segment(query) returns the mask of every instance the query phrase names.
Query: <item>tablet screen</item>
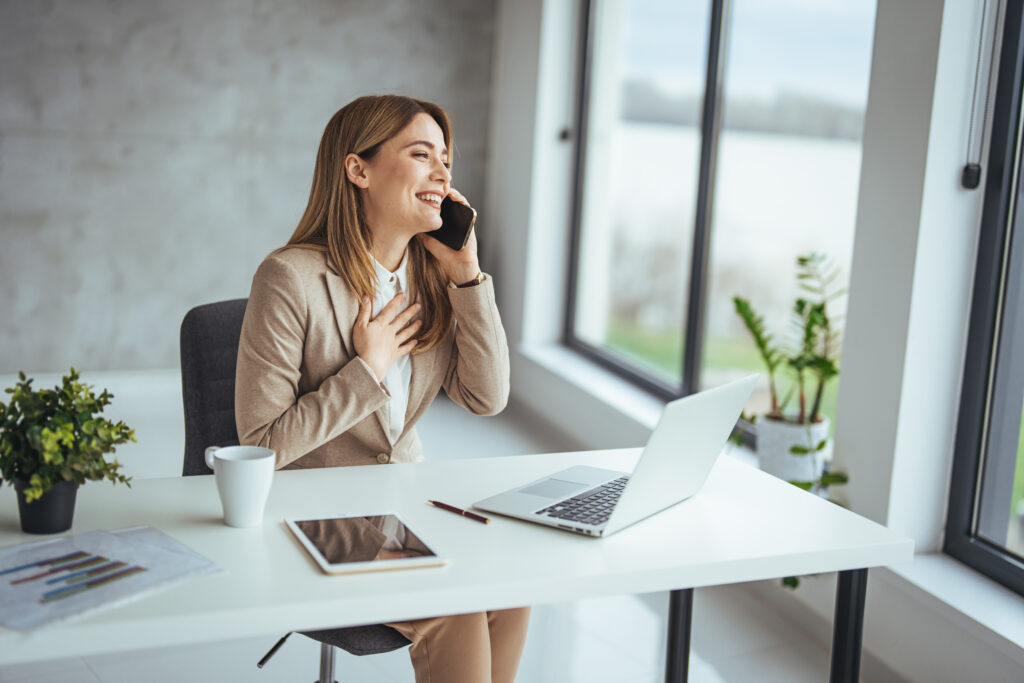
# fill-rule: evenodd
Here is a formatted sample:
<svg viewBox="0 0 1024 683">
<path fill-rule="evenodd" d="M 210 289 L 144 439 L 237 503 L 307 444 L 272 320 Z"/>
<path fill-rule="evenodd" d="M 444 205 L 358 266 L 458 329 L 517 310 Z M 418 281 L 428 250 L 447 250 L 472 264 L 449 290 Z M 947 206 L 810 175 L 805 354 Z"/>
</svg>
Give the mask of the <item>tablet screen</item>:
<svg viewBox="0 0 1024 683">
<path fill-rule="evenodd" d="M 437 558 L 436 554 L 394 514 L 345 517 L 322 519 L 294 520 L 294 526 L 329 565 L 356 563 L 377 562 L 407 558 Z"/>
</svg>

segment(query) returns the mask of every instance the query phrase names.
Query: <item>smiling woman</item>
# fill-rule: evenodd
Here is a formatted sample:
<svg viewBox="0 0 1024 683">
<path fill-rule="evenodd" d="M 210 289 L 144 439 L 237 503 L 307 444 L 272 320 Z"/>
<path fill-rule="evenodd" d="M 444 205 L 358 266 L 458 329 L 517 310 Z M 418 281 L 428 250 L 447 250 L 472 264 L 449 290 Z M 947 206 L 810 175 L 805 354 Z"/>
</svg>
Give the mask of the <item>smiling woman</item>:
<svg viewBox="0 0 1024 683">
<path fill-rule="evenodd" d="M 352 292 L 360 297 L 373 297 L 375 290 L 374 257 L 392 271 L 399 265 L 392 252 L 409 250 L 413 292 L 430 304 L 431 322 L 419 335 L 421 352 L 436 346 L 451 324 L 451 308 L 447 305 L 446 282 L 439 261 L 429 258 L 425 246 L 409 239 L 413 235 L 440 227 L 439 211 L 429 212 L 429 205 L 415 198 L 418 192 L 448 193 L 451 180 L 447 151 L 452 145 L 450 121 L 445 111 L 434 104 L 400 96 L 361 97 L 337 112 L 328 123 L 319 148 L 308 206 L 287 244 L 327 251 L 329 260 Z M 352 125 L 352 121 L 365 121 L 370 125 Z M 469 280 L 476 271 L 457 282 Z M 463 256 L 475 256 L 475 249 Z M 415 201 L 417 211 L 409 210 Z"/>
<path fill-rule="evenodd" d="M 240 443 L 274 449 L 278 468 L 307 468 L 398 463 L 424 460 L 423 448 L 414 426 L 442 387 L 452 400 L 475 414 L 494 415 L 506 406 L 509 388 L 509 354 L 490 279 L 480 272 L 474 235 L 458 252 L 427 235 L 442 226 L 441 203 L 445 198 L 469 204 L 451 185 L 448 151 L 452 144 L 451 124 L 444 110 L 431 103 L 400 96 L 360 97 L 336 113 L 327 125 L 319 147 L 308 206 L 287 245 L 268 255 L 255 274 L 242 328 L 236 371 L 235 415 Z M 389 624 L 412 641 L 411 655 L 417 680 L 513 681 L 525 639 L 529 610 L 522 608 Z"/>
</svg>

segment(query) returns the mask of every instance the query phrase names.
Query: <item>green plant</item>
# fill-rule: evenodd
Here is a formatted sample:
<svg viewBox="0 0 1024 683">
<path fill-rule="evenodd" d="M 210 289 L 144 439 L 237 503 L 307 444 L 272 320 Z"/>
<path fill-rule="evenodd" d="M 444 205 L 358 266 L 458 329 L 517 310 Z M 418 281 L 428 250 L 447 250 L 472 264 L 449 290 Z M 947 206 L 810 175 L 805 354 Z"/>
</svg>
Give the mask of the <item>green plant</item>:
<svg viewBox="0 0 1024 683">
<path fill-rule="evenodd" d="M 762 361 L 768 370 L 770 407 L 764 418 L 806 426 L 807 444 L 793 444 L 788 450 L 792 455 L 805 456 L 824 450 L 829 439 L 813 441 L 811 425 L 821 421 L 822 400 L 826 384 L 839 375 L 838 355 L 841 335 L 837 320 L 829 313 L 829 305 L 845 293 L 845 289 L 836 285 L 840 275 L 839 268 L 824 255 L 813 252 L 796 258 L 798 287 L 804 293 L 795 300 L 791 320 L 791 341 L 785 345 L 777 344 L 773 336 L 767 332 L 762 318 L 745 298 L 733 296 L 735 310 L 753 339 Z M 816 480 L 790 481 L 794 486 L 825 495 L 829 486 L 848 483 L 848 475 L 827 469 Z M 793 381 L 790 390 L 780 400 L 776 376 L 783 370 L 789 370 Z M 799 585 L 799 577 L 787 577 L 781 580 L 783 586 L 794 589 Z M 787 413 L 786 408 L 794 395 L 798 398 L 796 412 Z M 757 417 L 743 414 L 743 418 L 752 423 Z"/>
<path fill-rule="evenodd" d="M 763 317 L 757 314 L 747 299 L 737 296 L 733 297 L 734 307 L 754 341 L 768 372 L 770 395 L 770 409 L 765 417 L 801 424 L 811 424 L 819 421 L 822 398 L 826 383 L 838 375 L 838 353 L 840 342 L 840 332 L 828 309 L 828 304 L 845 293 L 845 289 L 836 287 L 840 269 L 821 254 L 811 253 L 796 258 L 798 286 L 809 296 L 796 298 L 792 312 L 793 340 L 788 346 L 777 345 L 773 336 L 766 331 Z M 780 368 L 789 368 L 795 380 L 792 388 L 780 401 L 776 378 Z M 798 399 L 798 409 L 795 415 L 787 415 L 784 410 L 795 393 Z M 813 399 L 809 411 L 807 405 L 809 377 L 816 385 L 813 390 Z"/>
<path fill-rule="evenodd" d="M 115 423 L 98 416 L 114 397 L 105 389 L 98 397 L 93 394 L 91 386 L 79 382 L 79 373 L 71 366 L 70 373 L 62 378 L 62 385 L 49 389 L 33 390 L 24 372 L 19 373 L 19 382 L 4 391 L 12 396 L 7 404 L 0 402 L 0 482 L 27 481 L 24 493 L 27 503 L 36 500 L 61 480 L 82 482 L 105 479 L 130 485 L 130 479 L 119 472 L 121 465 L 117 460 L 107 461 L 104 456 L 115 451 L 117 445 L 136 440 L 134 431 L 122 422 Z"/>
</svg>

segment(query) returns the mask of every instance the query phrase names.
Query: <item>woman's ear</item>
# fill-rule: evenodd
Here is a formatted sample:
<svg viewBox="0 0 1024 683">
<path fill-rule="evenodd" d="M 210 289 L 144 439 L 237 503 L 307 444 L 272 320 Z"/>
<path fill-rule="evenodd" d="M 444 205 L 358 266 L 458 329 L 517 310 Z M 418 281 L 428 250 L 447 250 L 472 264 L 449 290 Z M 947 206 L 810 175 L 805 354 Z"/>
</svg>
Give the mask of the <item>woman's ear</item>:
<svg viewBox="0 0 1024 683">
<path fill-rule="evenodd" d="M 366 164 L 359 156 L 354 153 L 350 153 L 345 157 L 344 162 L 346 175 L 349 180 L 358 187 L 364 189 L 368 188 L 369 183 Z"/>
</svg>

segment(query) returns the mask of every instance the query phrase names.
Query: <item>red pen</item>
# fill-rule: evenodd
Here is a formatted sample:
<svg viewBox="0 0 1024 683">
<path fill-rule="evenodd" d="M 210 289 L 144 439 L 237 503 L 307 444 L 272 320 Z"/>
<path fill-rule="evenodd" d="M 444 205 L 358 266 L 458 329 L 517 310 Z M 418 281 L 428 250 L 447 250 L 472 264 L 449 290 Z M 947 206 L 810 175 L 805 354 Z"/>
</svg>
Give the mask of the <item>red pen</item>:
<svg viewBox="0 0 1024 683">
<path fill-rule="evenodd" d="M 433 500 L 428 500 L 429 503 L 437 507 L 463 516 L 476 521 L 486 524 L 490 523 L 491 519 L 448 504 Z"/>
</svg>

